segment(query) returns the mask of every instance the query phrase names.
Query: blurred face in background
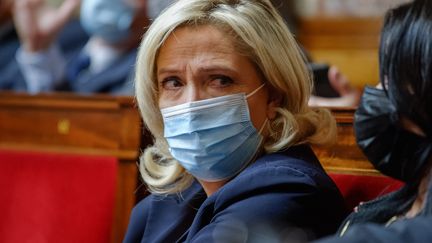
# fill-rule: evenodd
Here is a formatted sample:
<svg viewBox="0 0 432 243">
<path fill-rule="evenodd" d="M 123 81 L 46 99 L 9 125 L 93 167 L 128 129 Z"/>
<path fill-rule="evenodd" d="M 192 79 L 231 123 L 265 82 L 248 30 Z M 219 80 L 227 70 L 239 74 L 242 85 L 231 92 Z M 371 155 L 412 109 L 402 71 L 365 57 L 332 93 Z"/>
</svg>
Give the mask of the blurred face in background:
<svg viewBox="0 0 432 243">
<path fill-rule="evenodd" d="M 81 3 L 80 17 L 81 23 L 83 27 L 89 35 L 99 37 L 111 44 L 119 44 L 131 39 L 135 39 L 141 36 L 144 28 L 147 24 L 146 1 L 142 0 L 86 0 Z"/>
</svg>

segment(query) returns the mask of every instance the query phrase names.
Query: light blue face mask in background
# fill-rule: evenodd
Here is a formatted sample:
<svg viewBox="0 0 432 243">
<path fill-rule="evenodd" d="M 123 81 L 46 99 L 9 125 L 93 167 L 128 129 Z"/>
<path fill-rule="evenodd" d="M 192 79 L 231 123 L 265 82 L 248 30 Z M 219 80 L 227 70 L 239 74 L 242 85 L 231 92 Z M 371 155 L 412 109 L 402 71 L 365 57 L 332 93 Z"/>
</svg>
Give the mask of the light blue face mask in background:
<svg viewBox="0 0 432 243">
<path fill-rule="evenodd" d="M 161 110 L 164 122 L 164 135 L 169 145 L 172 156 L 190 173 L 197 178 L 206 181 L 218 181 L 228 179 L 234 176 L 249 164 L 257 152 L 263 138 L 260 134 L 267 121 L 266 119 L 259 132 L 256 130 L 251 121 L 248 107 L 247 98 L 253 95 L 264 86 L 264 84 L 248 95 L 243 93 L 224 96 L 187 103 L 167 108 Z"/>
<path fill-rule="evenodd" d="M 98 36 L 110 43 L 117 43 L 127 38 L 130 33 L 130 29 L 134 15 L 134 9 L 126 4 L 123 0 L 83 0 L 81 4 L 80 17 L 80 22 L 86 32 L 90 35 Z"/>
</svg>

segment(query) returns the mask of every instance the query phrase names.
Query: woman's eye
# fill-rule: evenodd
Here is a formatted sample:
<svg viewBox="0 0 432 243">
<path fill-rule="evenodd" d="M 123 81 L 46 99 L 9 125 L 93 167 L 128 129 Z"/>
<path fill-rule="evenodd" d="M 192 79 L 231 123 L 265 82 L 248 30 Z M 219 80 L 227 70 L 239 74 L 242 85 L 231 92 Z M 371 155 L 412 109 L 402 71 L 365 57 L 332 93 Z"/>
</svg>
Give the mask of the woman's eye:
<svg viewBox="0 0 432 243">
<path fill-rule="evenodd" d="M 175 78 L 165 78 L 161 83 L 162 88 L 168 90 L 174 90 L 179 88 L 184 85 L 177 79 Z"/>
<path fill-rule="evenodd" d="M 216 76 L 212 77 L 210 82 L 210 86 L 217 87 L 226 87 L 231 85 L 235 82 L 229 77 L 225 76 Z"/>
</svg>

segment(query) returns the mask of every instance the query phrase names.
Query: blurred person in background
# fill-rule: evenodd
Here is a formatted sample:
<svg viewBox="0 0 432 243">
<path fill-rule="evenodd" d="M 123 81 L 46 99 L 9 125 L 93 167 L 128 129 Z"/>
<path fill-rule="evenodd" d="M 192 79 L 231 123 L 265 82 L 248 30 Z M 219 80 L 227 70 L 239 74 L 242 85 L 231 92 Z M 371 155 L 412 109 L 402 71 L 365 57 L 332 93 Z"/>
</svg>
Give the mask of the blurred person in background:
<svg viewBox="0 0 432 243">
<path fill-rule="evenodd" d="M 57 8 L 49 6 L 42 0 L 15 0 L 13 10 L 13 15 L 15 26 L 21 43 L 16 54 L 17 63 L 25 82 L 26 90 L 31 93 L 45 92 L 58 90 L 85 93 L 101 92 L 115 94 L 132 94 L 132 72 L 138 44 L 148 22 L 145 0 L 83 0 L 80 6 L 80 0 L 66 0 Z M 79 29 L 71 29 L 69 25 L 74 17 L 75 12 L 79 7 Z M 64 31 L 68 37 L 59 38 L 59 33 Z M 68 47 L 67 43 L 77 46 L 73 51 Z M 89 37 L 87 41 L 83 43 L 81 37 L 87 40 L 86 33 Z M 81 26 L 85 33 L 80 30 Z"/>
<path fill-rule="evenodd" d="M 17 64 L 15 60 L 15 53 L 19 46 L 19 39 L 14 27 L 12 16 L 13 0 L 1 0 L 0 3 L 0 90 L 25 90 L 26 88 L 23 78 L 20 72 Z"/>
<path fill-rule="evenodd" d="M 0 54 L 1 52 L 0 59 L 0 68 L 4 67 L 7 63 L 10 58 L 14 55 L 16 50 L 18 47 L 18 40 L 13 24 L 11 10 L 12 12 L 12 4 L 13 4 L 12 0 L 2 0 L 0 3 Z"/>
<path fill-rule="evenodd" d="M 80 21 L 75 18 L 74 13 L 79 4 L 80 0 L 65 0 L 59 9 L 47 5 L 43 0 L 20 0 L 14 1 L 6 0 L 1 2 L 1 9 L 5 14 L 1 15 L 1 44 L 0 89 L 24 91 L 34 93 L 59 90 L 89 93 L 98 92 L 104 92 L 115 94 L 131 95 L 133 87 L 131 81 L 133 79 L 131 71 L 138 41 L 148 21 L 156 18 L 163 9 L 171 4 L 176 0 L 86 0 L 81 9 L 81 17 Z M 328 79 L 332 88 L 341 97 L 333 98 L 312 96 L 309 104 L 313 106 L 356 106 L 359 99 L 359 92 L 349 84 L 348 79 L 343 76 L 335 66 L 328 73 Z M 292 2 L 288 1 L 272 0 L 292 30 L 296 28 L 292 10 Z M 20 34 L 21 46 L 18 52 L 19 42 L 10 14 L 15 3 L 15 23 Z M 89 15 L 100 17 L 90 19 Z M 89 34 L 91 39 L 87 42 Z"/>
<path fill-rule="evenodd" d="M 14 0 L 2 0 L 0 3 L 1 18 L 0 25 L 0 75 L 0 90 L 27 91 L 27 85 L 21 71 L 16 59 L 16 53 L 21 44 L 15 27 L 13 21 L 13 14 Z M 70 60 L 71 56 L 77 53 L 85 44 L 88 39 L 88 36 L 81 27 L 79 21 L 73 18 L 59 31 L 58 36 L 55 40 L 66 60 Z"/>
<path fill-rule="evenodd" d="M 341 72 L 337 66 L 330 66 L 322 76 L 320 69 L 312 69 L 312 73 L 314 77 L 315 83 L 315 90 L 314 95 L 311 96 L 309 100 L 309 105 L 312 106 L 335 107 L 352 107 L 356 108 L 360 102 L 361 94 L 361 90 L 353 86 L 352 85 L 347 77 Z M 332 94 L 332 98 L 325 95 L 320 95 L 321 92 L 328 92 L 329 89 Z M 321 87 L 324 90 L 320 90 Z"/>
</svg>

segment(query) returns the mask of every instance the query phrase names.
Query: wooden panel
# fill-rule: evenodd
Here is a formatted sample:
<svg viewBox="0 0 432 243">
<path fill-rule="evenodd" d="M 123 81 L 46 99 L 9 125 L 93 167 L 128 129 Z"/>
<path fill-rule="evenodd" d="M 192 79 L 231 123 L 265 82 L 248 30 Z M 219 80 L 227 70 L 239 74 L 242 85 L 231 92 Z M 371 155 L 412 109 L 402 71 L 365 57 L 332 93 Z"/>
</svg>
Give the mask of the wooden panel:
<svg viewBox="0 0 432 243">
<path fill-rule="evenodd" d="M 328 172 L 343 173 L 369 175 L 381 175 L 378 171 L 374 169 L 371 163 L 367 159 L 356 144 L 353 127 L 353 120 L 355 108 L 332 108 L 332 112 L 335 117 L 337 122 L 338 136 L 337 143 L 330 147 L 326 147 L 314 146 L 313 149 L 323 166 Z"/>
<path fill-rule="evenodd" d="M 327 48 L 332 49 L 336 48 L 339 49 L 374 49 L 378 48 L 380 31 L 382 24 L 382 18 L 312 18 L 308 19 L 301 19 L 299 22 L 299 41 L 308 48 L 316 48 L 323 49 Z"/>
<path fill-rule="evenodd" d="M 122 161 L 119 166 L 117 189 L 115 211 L 113 226 L 113 229 L 111 237 L 113 242 L 122 242 L 129 223 L 129 218 L 131 211 L 133 207 L 136 203 L 136 199 L 135 194 L 137 186 L 138 170 L 135 161 Z"/>
<path fill-rule="evenodd" d="M 379 81 L 378 56 L 378 49 L 367 49 L 363 50 L 347 49 L 342 50 L 338 49 L 310 49 L 310 55 L 313 56 L 315 62 L 322 63 L 326 63 L 337 66 L 341 70 L 343 74 L 347 76 L 352 84 L 357 87 L 361 88 L 365 85 L 375 86 Z"/>
<path fill-rule="evenodd" d="M 100 95 L 85 96 L 72 94 L 46 94 L 34 95 L 0 92 L 0 148 L 5 149 L 27 151 L 35 151 L 103 155 L 113 156 L 119 159 L 119 164 L 115 211 L 112 235 L 112 242 L 121 242 L 128 225 L 130 211 L 136 202 L 135 193 L 138 175 L 136 163 L 142 135 L 141 121 L 132 97 L 116 97 Z M 149 143 L 148 137 L 144 137 L 143 143 Z"/>
<path fill-rule="evenodd" d="M 323 62 L 338 66 L 341 70 L 355 86 L 362 87 L 366 84 L 373 85 L 377 84 L 379 79 L 378 62 L 378 52 L 380 31 L 382 23 L 382 18 L 312 18 L 308 19 L 302 19 L 299 21 L 298 40 L 308 51 L 315 62 Z"/>
<path fill-rule="evenodd" d="M 41 95 L 35 96 L 20 94 L 1 93 L 0 100 L 0 146 L 12 149 L 16 147 L 20 149 L 27 148 L 41 150 L 51 150 L 83 153 L 110 154 L 123 159 L 132 159 L 137 157 L 136 147 L 139 142 L 140 127 L 139 122 L 139 115 L 134 107 L 132 98 L 121 97 L 115 98 L 103 96 L 94 97 L 63 95 Z"/>
</svg>

